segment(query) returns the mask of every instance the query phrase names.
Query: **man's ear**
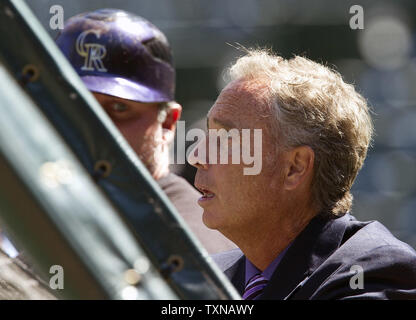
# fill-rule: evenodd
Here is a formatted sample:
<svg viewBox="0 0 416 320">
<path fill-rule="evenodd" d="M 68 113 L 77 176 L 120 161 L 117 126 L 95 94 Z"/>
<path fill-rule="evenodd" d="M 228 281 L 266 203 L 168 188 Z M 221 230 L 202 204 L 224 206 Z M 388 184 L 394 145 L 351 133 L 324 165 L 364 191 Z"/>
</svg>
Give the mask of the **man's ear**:
<svg viewBox="0 0 416 320">
<path fill-rule="evenodd" d="M 311 181 L 313 175 L 314 159 L 314 152 L 311 147 L 307 146 L 301 146 L 294 148 L 286 153 L 286 161 L 287 166 L 285 172 L 285 177 L 284 186 L 286 190 L 294 190 L 302 184 L 306 182 Z"/>
<path fill-rule="evenodd" d="M 174 133 L 176 127 L 176 123 L 180 118 L 182 110 L 182 106 L 179 104 L 175 102 L 170 102 L 167 104 L 166 113 L 166 117 L 163 123 L 162 122 L 163 134 L 163 139 L 167 141 L 168 143 L 173 139 Z"/>
</svg>

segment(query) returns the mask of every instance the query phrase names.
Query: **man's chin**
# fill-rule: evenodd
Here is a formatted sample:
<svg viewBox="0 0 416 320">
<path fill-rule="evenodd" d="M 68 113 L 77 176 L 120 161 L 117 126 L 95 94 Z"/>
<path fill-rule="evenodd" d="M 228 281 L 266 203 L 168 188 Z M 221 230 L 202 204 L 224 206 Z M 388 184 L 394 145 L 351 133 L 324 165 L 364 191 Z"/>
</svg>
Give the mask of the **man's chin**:
<svg viewBox="0 0 416 320">
<path fill-rule="evenodd" d="M 202 220 L 206 227 L 210 228 L 208 229 L 218 230 L 219 226 L 220 228 L 219 221 L 219 220 L 212 211 L 204 209 L 206 210 L 203 211 Z"/>
</svg>

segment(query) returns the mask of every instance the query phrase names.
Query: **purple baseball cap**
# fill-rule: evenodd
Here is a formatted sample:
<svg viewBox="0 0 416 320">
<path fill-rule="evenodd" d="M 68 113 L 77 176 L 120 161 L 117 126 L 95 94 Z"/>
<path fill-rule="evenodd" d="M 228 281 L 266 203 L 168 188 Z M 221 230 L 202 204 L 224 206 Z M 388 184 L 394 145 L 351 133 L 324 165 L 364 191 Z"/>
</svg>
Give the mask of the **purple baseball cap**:
<svg viewBox="0 0 416 320">
<path fill-rule="evenodd" d="M 171 49 L 167 40 L 163 33 L 151 23 L 141 17 L 119 9 L 101 9 L 96 11 L 79 14 L 67 20 L 61 33 L 57 36 L 56 43 L 72 65 L 90 91 L 114 96 L 130 100 L 142 102 L 168 102 L 174 100 L 175 82 L 175 71 L 173 66 Z"/>
</svg>

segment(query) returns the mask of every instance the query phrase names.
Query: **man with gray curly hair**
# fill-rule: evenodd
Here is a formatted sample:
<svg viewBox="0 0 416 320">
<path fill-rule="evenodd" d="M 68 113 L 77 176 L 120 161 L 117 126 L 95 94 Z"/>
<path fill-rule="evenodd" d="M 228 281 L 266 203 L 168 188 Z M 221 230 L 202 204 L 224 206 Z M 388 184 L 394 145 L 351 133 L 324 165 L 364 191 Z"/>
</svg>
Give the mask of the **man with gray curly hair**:
<svg viewBox="0 0 416 320">
<path fill-rule="evenodd" d="M 203 221 L 210 228 L 218 230 L 235 243 L 240 248 L 216 255 L 215 260 L 245 299 L 416 299 L 416 253 L 411 247 L 397 239 L 379 222 L 359 222 L 349 213 L 352 205 L 351 187 L 364 162 L 373 132 L 372 122 L 366 100 L 350 85 L 345 83 L 339 74 L 327 67 L 299 56 L 286 60 L 265 50 L 250 50 L 230 68 L 230 82 L 222 91 L 208 114 L 207 121 L 209 129 L 260 129 L 262 133 L 262 168 L 258 175 L 243 175 L 244 163 L 217 164 L 207 159 L 199 147 L 195 148 L 187 160 L 198 169 L 194 184 L 203 194 L 198 203 L 204 209 Z"/>
</svg>

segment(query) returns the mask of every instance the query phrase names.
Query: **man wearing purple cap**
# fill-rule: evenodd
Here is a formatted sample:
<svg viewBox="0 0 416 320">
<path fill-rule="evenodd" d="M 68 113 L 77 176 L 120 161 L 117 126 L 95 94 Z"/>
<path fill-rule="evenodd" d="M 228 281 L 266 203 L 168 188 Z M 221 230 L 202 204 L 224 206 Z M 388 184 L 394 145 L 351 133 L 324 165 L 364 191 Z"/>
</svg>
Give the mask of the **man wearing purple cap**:
<svg viewBox="0 0 416 320">
<path fill-rule="evenodd" d="M 202 211 L 196 202 L 201 195 L 184 179 L 169 171 L 169 144 L 173 141 L 176 122 L 180 118 L 182 107 L 174 101 L 175 81 L 175 71 L 173 67 L 171 50 L 167 40 L 163 33 L 147 20 L 123 10 L 111 9 L 102 9 L 91 12 L 83 13 L 68 19 L 63 30 L 56 39 L 57 44 L 82 79 L 87 88 L 91 91 L 155 179 L 170 199 L 191 229 L 210 253 L 224 251 L 235 246 L 217 231 L 211 230 L 202 223 Z"/>
</svg>

